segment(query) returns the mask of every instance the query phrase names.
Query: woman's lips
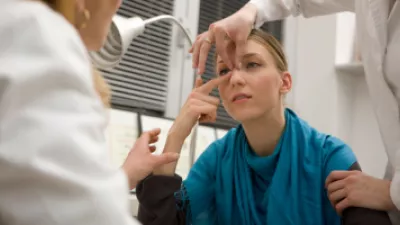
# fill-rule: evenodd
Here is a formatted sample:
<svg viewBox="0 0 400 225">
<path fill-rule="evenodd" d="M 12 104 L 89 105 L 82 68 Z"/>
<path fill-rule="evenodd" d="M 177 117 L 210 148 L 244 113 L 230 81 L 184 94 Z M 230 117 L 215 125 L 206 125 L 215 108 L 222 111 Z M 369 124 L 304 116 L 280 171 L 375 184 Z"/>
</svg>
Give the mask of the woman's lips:
<svg viewBox="0 0 400 225">
<path fill-rule="evenodd" d="M 242 93 L 238 93 L 240 94 L 236 94 L 232 99 L 232 102 L 236 103 L 240 103 L 248 101 L 251 97 L 252 96 Z"/>
</svg>

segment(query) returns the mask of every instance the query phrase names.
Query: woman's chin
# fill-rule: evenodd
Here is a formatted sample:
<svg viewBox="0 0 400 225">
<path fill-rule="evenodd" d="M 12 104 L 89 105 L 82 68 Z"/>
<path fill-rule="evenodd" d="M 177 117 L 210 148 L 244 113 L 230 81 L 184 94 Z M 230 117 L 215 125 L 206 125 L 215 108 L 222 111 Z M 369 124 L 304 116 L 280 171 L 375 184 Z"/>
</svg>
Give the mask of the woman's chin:
<svg viewBox="0 0 400 225">
<path fill-rule="evenodd" d="M 242 124 L 248 121 L 254 120 L 257 116 L 247 110 L 239 110 L 241 111 L 230 114 L 232 118 Z"/>
</svg>

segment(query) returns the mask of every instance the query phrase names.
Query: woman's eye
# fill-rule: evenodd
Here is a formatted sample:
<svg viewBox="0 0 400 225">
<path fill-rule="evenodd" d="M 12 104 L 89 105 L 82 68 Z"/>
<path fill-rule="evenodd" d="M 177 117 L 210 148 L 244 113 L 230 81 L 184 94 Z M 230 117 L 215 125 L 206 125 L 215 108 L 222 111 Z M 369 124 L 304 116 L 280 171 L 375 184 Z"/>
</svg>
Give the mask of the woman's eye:
<svg viewBox="0 0 400 225">
<path fill-rule="evenodd" d="M 219 75 L 222 76 L 227 74 L 231 71 L 228 69 L 223 69 L 219 71 Z"/>
<path fill-rule="evenodd" d="M 252 68 L 256 68 L 260 66 L 258 63 L 253 62 L 249 62 L 246 67 L 249 69 Z"/>
</svg>

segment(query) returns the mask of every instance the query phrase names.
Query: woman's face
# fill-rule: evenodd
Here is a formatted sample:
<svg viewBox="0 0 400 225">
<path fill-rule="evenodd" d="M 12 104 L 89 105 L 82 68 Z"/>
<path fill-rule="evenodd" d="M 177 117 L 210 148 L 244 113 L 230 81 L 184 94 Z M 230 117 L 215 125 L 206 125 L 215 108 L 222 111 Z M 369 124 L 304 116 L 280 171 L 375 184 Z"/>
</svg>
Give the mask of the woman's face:
<svg viewBox="0 0 400 225">
<path fill-rule="evenodd" d="M 261 117 L 275 108 L 282 107 L 283 101 L 282 96 L 290 90 L 291 86 L 291 75 L 287 72 L 280 72 L 277 68 L 275 61 L 270 53 L 265 46 L 253 40 L 249 39 L 244 56 L 241 60 L 241 67 L 232 71 L 222 62 L 220 57 L 217 57 L 217 62 L 216 67 L 218 75 L 221 76 L 231 73 L 231 78 L 226 82 L 219 86 L 219 91 L 225 108 L 232 118 L 242 123 L 248 120 L 253 120 Z"/>
<path fill-rule="evenodd" d="M 112 18 L 117 11 L 121 3 L 121 0 L 78 0 L 78 14 L 77 16 L 78 20 L 77 25 L 81 36 L 88 50 L 96 50 L 100 49 L 103 45 L 108 33 L 111 24 Z M 86 22 L 85 20 L 84 11 L 85 9 L 89 11 L 90 15 L 90 19 Z M 84 28 L 79 27 L 81 23 L 86 23 L 87 26 Z"/>
</svg>

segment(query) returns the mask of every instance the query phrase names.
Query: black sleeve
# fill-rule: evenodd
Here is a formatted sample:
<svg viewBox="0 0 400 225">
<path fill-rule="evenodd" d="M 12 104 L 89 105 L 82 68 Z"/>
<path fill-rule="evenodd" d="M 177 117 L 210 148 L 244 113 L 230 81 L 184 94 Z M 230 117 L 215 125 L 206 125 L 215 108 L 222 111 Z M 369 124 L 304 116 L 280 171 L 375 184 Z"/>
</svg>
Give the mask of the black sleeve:
<svg viewBox="0 0 400 225">
<path fill-rule="evenodd" d="M 139 203 L 138 220 L 144 225 L 185 225 L 185 210 L 178 210 L 178 209 L 174 193 L 180 190 L 182 182 L 182 178 L 178 176 L 149 176 L 138 184 L 136 188 L 136 193 Z"/>
<path fill-rule="evenodd" d="M 374 210 L 365 208 L 354 207 L 350 207 L 343 211 L 342 224 L 345 225 L 390 225 L 392 224 L 389 217 L 387 212 L 383 211 Z M 348 169 L 351 170 L 357 170 L 361 171 L 360 165 L 356 162 Z"/>
</svg>

